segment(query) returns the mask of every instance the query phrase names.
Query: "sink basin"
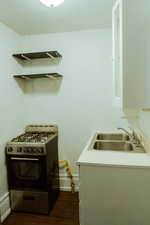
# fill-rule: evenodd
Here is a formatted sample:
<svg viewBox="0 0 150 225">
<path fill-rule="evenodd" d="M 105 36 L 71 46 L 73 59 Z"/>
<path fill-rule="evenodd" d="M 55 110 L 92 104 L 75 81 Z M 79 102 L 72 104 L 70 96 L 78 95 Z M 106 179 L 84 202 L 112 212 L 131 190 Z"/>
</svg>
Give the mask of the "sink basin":
<svg viewBox="0 0 150 225">
<path fill-rule="evenodd" d="M 117 133 L 100 133 L 102 134 L 98 134 L 96 138 L 98 140 L 113 140 L 124 141 L 129 140 L 129 136 L 125 134 Z"/>
<path fill-rule="evenodd" d="M 119 151 L 130 152 L 135 150 L 133 144 L 127 142 L 123 142 L 119 141 L 118 142 L 110 141 L 105 141 L 107 142 L 101 141 L 96 141 L 94 145 L 94 150 L 102 150 L 115 151 Z"/>
</svg>

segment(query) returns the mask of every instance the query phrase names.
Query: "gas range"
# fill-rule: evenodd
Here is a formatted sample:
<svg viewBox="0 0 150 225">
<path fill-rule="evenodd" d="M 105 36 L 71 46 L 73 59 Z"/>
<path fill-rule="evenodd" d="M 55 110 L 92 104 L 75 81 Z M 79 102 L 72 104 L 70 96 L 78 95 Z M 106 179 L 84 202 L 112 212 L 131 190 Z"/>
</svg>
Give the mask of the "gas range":
<svg viewBox="0 0 150 225">
<path fill-rule="evenodd" d="M 9 142 L 7 143 L 6 150 L 7 154 L 14 155 L 45 155 L 47 154 L 46 150 L 46 146 L 52 139 L 58 135 L 58 130 L 57 126 L 53 125 L 30 125 L 25 128 L 25 133 L 22 134 L 14 138 Z"/>
<path fill-rule="evenodd" d="M 55 205 L 55 202 L 59 193 L 59 170 L 58 163 L 59 165 L 58 150 L 58 130 L 57 126 L 53 125 L 30 125 L 25 128 L 25 132 L 14 138 L 9 142 L 7 143 L 6 150 L 6 160 L 8 175 L 8 182 L 10 193 L 11 204 L 11 208 L 13 211 L 17 211 L 37 213 L 48 214 L 50 209 Z"/>
</svg>

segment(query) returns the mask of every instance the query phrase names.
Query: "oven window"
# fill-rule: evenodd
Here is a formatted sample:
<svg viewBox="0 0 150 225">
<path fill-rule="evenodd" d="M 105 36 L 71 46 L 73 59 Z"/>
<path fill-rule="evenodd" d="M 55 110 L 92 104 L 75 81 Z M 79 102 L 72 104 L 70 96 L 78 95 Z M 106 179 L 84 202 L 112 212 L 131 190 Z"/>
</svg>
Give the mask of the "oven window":
<svg viewBox="0 0 150 225">
<path fill-rule="evenodd" d="M 20 180 L 30 180 L 35 181 L 40 179 L 41 173 L 41 167 L 40 162 L 24 161 L 16 161 L 14 160 L 12 165 L 13 169 L 13 173 L 14 173 L 16 178 Z"/>
</svg>

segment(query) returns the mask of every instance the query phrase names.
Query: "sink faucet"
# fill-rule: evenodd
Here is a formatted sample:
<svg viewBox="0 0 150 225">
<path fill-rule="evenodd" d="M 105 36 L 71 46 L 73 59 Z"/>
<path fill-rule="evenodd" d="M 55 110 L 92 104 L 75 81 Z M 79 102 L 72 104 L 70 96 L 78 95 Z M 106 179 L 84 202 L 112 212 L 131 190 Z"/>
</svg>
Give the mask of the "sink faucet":
<svg viewBox="0 0 150 225">
<path fill-rule="evenodd" d="M 133 139 L 133 135 L 126 130 L 127 129 L 121 128 L 117 128 L 118 130 L 122 130 L 123 131 L 132 139 Z"/>
<path fill-rule="evenodd" d="M 126 129 L 122 128 L 118 128 L 116 129 L 121 130 L 125 132 L 129 137 L 132 142 L 138 146 L 140 146 L 141 145 L 140 140 L 139 140 L 137 135 L 134 131 L 133 129 L 132 133 L 128 132 Z M 131 130 L 132 130 L 132 129 L 131 128 Z"/>
</svg>

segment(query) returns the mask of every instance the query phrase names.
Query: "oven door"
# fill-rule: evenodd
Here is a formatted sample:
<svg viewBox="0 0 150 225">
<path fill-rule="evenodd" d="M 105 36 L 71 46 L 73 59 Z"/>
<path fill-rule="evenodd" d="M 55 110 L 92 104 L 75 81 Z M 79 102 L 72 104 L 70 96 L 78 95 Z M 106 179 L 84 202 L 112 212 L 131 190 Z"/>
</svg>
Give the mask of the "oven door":
<svg viewBox="0 0 150 225">
<path fill-rule="evenodd" d="M 35 157 L 13 156 L 9 156 L 8 163 L 9 166 L 8 171 L 8 177 L 10 189 L 18 189 L 23 188 L 28 189 L 45 190 L 46 188 L 47 181 L 46 178 L 46 162 L 45 157 Z"/>
</svg>

